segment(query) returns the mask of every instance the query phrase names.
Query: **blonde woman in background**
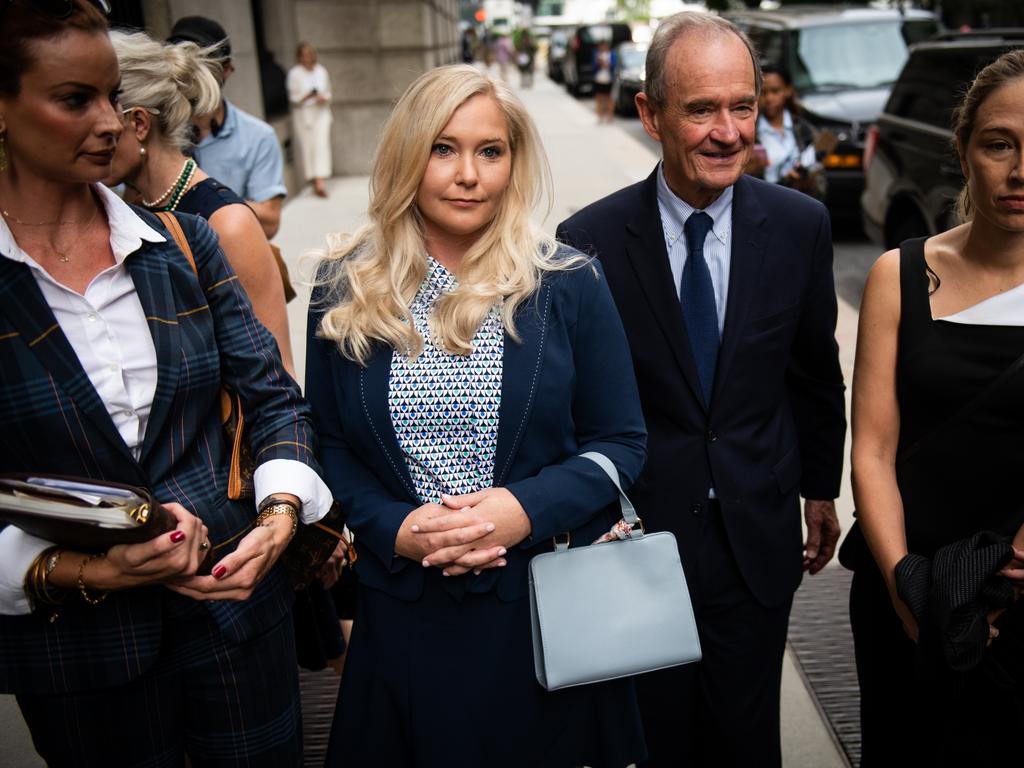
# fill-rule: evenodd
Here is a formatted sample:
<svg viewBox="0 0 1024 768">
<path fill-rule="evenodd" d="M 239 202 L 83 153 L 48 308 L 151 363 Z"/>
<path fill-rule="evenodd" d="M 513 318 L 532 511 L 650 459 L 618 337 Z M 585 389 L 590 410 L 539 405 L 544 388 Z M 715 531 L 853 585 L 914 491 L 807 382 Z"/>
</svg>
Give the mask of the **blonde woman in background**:
<svg viewBox="0 0 1024 768">
<path fill-rule="evenodd" d="M 306 180 L 311 182 L 316 196 L 327 197 L 324 180 L 331 176 L 332 168 L 330 129 L 332 121 L 331 102 L 331 86 L 327 71 L 318 61 L 317 52 L 310 43 L 302 42 L 297 47 L 297 64 L 290 69 L 287 76 L 287 88 L 292 108 L 293 130 L 300 149 L 303 170 Z"/>
<path fill-rule="evenodd" d="M 602 273 L 582 255 L 549 239 L 531 221 L 531 212 L 549 184 L 548 167 L 533 122 L 508 87 L 466 64 L 430 70 L 408 87 L 384 129 L 371 177 L 370 222 L 330 254 L 321 267 L 308 325 L 307 393 L 315 414 L 329 486 L 344 506 L 359 549 L 357 612 L 326 763 L 333 766 L 607 766 L 619 768 L 644 757 L 644 742 L 631 679 L 547 693 L 535 681 L 527 587 L 527 564 L 535 554 L 551 550 L 553 537 L 570 533 L 573 546 L 583 546 L 607 532 L 617 492 L 600 468 L 578 454 L 598 450 L 615 464 L 625 485 L 632 484 L 645 459 L 645 431 L 624 333 Z"/>
<path fill-rule="evenodd" d="M 107 184 L 125 183 L 135 195 L 135 202 L 153 211 L 169 210 L 198 215 L 207 220 L 219 239 L 221 247 L 250 298 L 256 315 L 276 339 L 286 369 L 294 376 L 294 372 L 284 291 L 278 267 L 257 216 L 234 191 L 205 174 L 185 152 L 191 145 L 192 116 L 211 114 L 220 102 L 220 86 L 210 70 L 218 65 L 210 49 L 202 50 L 193 43 L 163 44 L 141 33 L 112 32 L 110 36 L 120 65 L 125 126 L 118 143 Z"/>
</svg>

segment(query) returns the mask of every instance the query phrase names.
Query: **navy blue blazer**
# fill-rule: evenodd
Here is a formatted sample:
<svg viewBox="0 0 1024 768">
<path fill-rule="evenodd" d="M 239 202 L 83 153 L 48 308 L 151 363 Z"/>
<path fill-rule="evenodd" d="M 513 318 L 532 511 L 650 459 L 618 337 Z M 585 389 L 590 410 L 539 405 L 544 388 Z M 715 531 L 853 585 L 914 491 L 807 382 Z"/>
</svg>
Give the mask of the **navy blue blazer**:
<svg viewBox="0 0 1024 768">
<path fill-rule="evenodd" d="M 599 267 L 584 266 L 546 274 L 536 294 L 517 309 L 516 326 L 521 342 L 505 336 L 501 401 L 493 486 L 508 488 L 521 503 L 532 524 L 532 533 L 520 546 L 509 550 L 506 567 L 453 578 L 445 584 L 451 591 L 496 592 L 504 601 L 524 597 L 527 587 L 527 562 L 534 554 L 552 549 L 553 537 L 569 532 L 574 545 L 589 544 L 618 519 L 617 491 L 597 465 L 577 455 L 586 451 L 601 451 L 616 465 L 625 488 L 632 484 L 644 461 L 645 431 L 624 331 Z M 410 512 L 428 500 L 419 500 L 391 423 L 388 401 L 392 348 L 380 345 L 365 367 L 343 357 L 335 343 L 316 337 L 325 306 L 317 306 L 315 296 L 308 322 L 306 390 L 317 426 L 325 481 L 346 510 L 360 556 L 356 566 L 362 584 L 405 600 L 416 600 L 423 590 L 423 566 L 393 553 L 399 527 Z"/>
<path fill-rule="evenodd" d="M 257 463 L 277 458 L 300 460 L 318 470 L 309 412 L 298 387 L 284 369 L 274 339 L 254 316 L 249 300 L 218 246 L 216 237 L 205 222 L 191 215 L 177 215 L 194 253 L 200 279 L 155 215 L 136 210 L 148 225 L 168 239 L 163 243 L 147 243 L 125 260 L 148 321 L 158 360 L 158 381 L 139 460 L 135 460 L 118 432 L 26 265 L 0 257 L 0 462 L 3 472 L 35 471 L 100 478 L 148 487 L 160 501 L 176 501 L 204 520 L 217 557 L 228 553 L 256 519 L 252 502 L 227 500 L 227 469 L 230 452 L 220 423 L 219 390 L 225 382 L 241 395 Z M 55 610 L 59 617 L 52 623 L 46 606 L 25 616 L 0 616 L 0 690 L 21 693 L 51 693 L 107 687 L 135 678 L 152 664 L 160 649 L 163 586 L 116 591 L 95 607 L 72 594 Z M 221 601 L 207 603 L 213 617 L 228 639 L 239 643 L 275 625 L 287 615 L 293 597 L 280 568 L 274 568 L 245 602 Z"/>
<path fill-rule="evenodd" d="M 777 605 L 789 599 L 802 576 L 802 536 L 798 494 L 810 499 L 834 499 L 839 492 L 846 423 L 843 379 L 834 335 L 837 307 L 833 281 L 831 230 L 826 208 L 808 196 L 744 175 L 734 185 L 730 281 L 726 317 L 710 407 L 705 405 L 667 253 L 659 211 L 656 170 L 647 179 L 591 204 L 558 226 L 558 239 L 600 259 L 626 329 L 650 435 L 647 464 L 630 497 L 651 528 L 675 532 L 685 564 L 695 564 L 709 488 L 716 488 L 728 537 L 749 590 L 765 605 Z"/>
</svg>

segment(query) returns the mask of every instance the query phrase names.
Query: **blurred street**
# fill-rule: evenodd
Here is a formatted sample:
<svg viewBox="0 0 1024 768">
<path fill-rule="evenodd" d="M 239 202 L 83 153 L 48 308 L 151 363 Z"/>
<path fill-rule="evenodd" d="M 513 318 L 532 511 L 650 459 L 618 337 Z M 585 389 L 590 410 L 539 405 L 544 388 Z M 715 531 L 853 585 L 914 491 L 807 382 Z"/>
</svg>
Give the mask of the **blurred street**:
<svg viewBox="0 0 1024 768">
<path fill-rule="evenodd" d="M 537 123 L 549 155 L 554 179 L 554 197 L 550 213 L 542 221 L 550 233 L 566 216 L 600 197 L 648 176 L 658 159 L 658 145 L 647 137 L 637 119 L 617 118 L 613 124 L 598 125 L 591 100 L 576 100 L 544 76 L 539 67 L 533 88 L 520 93 Z M 321 200 L 308 191 L 287 201 L 277 242 L 288 261 L 300 295 L 289 307 L 295 357 L 300 380 L 304 370 L 306 282 L 314 262 L 316 249 L 323 248 L 328 232 L 351 232 L 363 221 L 367 200 L 367 177 L 345 177 L 328 180 L 329 197 Z M 800 656 L 791 648 L 786 657 L 783 685 L 783 749 L 786 768 L 829 768 L 849 765 L 807 680 L 820 659 Z M 837 334 L 848 388 L 852 371 L 857 313 L 865 276 L 880 249 L 869 243 L 849 226 L 835 235 L 835 273 L 840 306 Z M 35 756 L 12 697 L 0 698 L 0 765 L 15 768 L 42 765 Z M 808 578 L 800 591 L 815 598 L 835 620 L 826 628 L 843 633 L 846 599 L 838 564 L 833 562 L 821 576 Z M 316 731 L 307 740 L 307 764 L 316 764 L 330 714 L 306 708 L 307 732 Z M 853 516 L 847 469 L 842 496 L 837 503 L 844 531 L 848 529 Z M 304 686 L 318 687 L 320 699 L 336 683 L 328 678 L 306 676 Z M 856 711 L 856 687 L 845 689 L 838 704 L 850 712 Z M 815 641 L 813 624 L 797 628 L 811 639 L 800 646 L 814 650 L 826 640 Z M 811 611 L 820 622 L 819 607 Z M 828 668 L 829 677 L 839 673 Z M 519 78 L 511 76 L 513 87 Z"/>
</svg>

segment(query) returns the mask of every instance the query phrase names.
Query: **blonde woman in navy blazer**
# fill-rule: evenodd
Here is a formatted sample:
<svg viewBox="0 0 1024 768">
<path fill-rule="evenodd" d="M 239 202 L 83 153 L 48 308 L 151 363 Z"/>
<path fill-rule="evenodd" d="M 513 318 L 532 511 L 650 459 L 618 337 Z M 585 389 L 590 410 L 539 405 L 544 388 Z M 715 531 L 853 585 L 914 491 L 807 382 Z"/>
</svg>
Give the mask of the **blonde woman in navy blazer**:
<svg viewBox="0 0 1024 768">
<path fill-rule="evenodd" d="M 610 528 L 617 492 L 606 476 L 579 453 L 598 450 L 609 457 L 628 486 L 643 466 L 645 434 L 624 334 L 600 269 L 572 249 L 558 247 L 529 222 L 548 170 L 534 126 L 518 99 L 503 85 L 462 64 L 429 71 L 410 86 L 385 127 L 373 172 L 370 223 L 324 261 L 308 325 L 307 387 L 321 439 L 321 459 L 328 484 L 347 511 L 360 555 L 358 609 L 329 749 L 328 765 L 624 766 L 645 754 L 630 680 L 546 693 L 534 678 L 527 590 L 527 562 L 567 533 L 575 547 L 589 544 Z"/>
<path fill-rule="evenodd" d="M 144 486 L 177 517 L 177 529 L 140 544 L 114 546 L 102 553 L 61 549 L 10 526 L 0 532 L 0 691 L 15 693 L 37 749 L 50 766 L 183 766 L 296 766 L 301 764 L 302 733 L 290 608 L 292 590 L 275 562 L 289 541 L 297 515 L 314 520 L 330 507 L 330 493 L 317 475 L 309 411 L 205 222 L 187 215 L 178 219 L 191 246 L 198 275 L 155 216 L 128 206 L 102 185 L 124 126 L 118 95 L 120 75 L 104 19 L 90 3 L 76 0 L 61 17 L 59 4 L 7 3 L 0 12 L 0 137 L 3 154 L 0 175 L 0 423 L 0 471 L 73 475 Z M 250 428 L 257 498 L 281 500 L 274 515 L 259 519 L 255 502 L 227 499 L 228 448 L 220 421 L 219 394 L 223 383 L 239 393 Z M 212 549 L 212 574 L 196 576 L 199 560 Z"/>
</svg>

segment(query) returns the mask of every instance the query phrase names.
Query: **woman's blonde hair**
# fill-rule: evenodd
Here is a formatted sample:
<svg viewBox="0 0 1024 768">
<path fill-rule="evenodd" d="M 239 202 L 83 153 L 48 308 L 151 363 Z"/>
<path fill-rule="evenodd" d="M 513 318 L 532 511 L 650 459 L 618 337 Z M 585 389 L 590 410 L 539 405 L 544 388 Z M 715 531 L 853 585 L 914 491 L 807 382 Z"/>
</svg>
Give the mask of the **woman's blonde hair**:
<svg viewBox="0 0 1024 768">
<path fill-rule="evenodd" d="M 1005 53 L 982 69 L 969 86 L 961 102 L 955 109 L 952 117 L 955 147 L 961 158 L 965 158 L 970 138 L 974 129 L 979 109 L 986 99 L 999 88 L 1024 76 L 1024 49 L 1015 49 Z M 961 222 L 966 222 L 973 218 L 974 209 L 969 190 L 969 182 L 965 182 L 956 202 L 955 210 Z"/>
<path fill-rule="evenodd" d="M 457 288 L 438 299 L 430 321 L 431 341 L 450 354 L 470 354 L 473 338 L 489 310 L 500 302 L 504 328 L 516 340 L 515 309 L 536 291 L 544 271 L 569 268 L 583 259 L 557 259 L 557 243 L 531 222 L 531 212 L 538 203 L 551 197 L 551 174 L 537 131 L 523 104 L 503 82 L 493 80 L 470 65 L 452 65 L 435 68 L 416 79 L 399 100 L 383 130 L 371 174 L 369 222 L 344 243 L 328 250 L 324 302 L 331 307 L 324 315 L 318 334 L 337 342 L 344 356 L 365 365 L 377 341 L 414 356 L 422 352 L 423 340 L 414 327 L 409 306 L 426 274 L 427 263 L 422 220 L 414 202 L 435 141 L 458 108 L 470 98 L 481 94 L 493 99 L 507 121 L 511 158 L 511 176 L 496 215 L 460 262 Z"/>
<path fill-rule="evenodd" d="M 121 102 L 127 107 L 142 107 L 153 116 L 163 140 L 183 151 L 192 145 L 192 117 L 210 114 L 216 110 L 221 100 L 220 87 L 213 73 L 220 65 L 213 48 L 202 49 L 190 42 L 163 44 L 142 33 L 112 31 L 110 37 L 119 62 L 122 80 Z"/>
</svg>

